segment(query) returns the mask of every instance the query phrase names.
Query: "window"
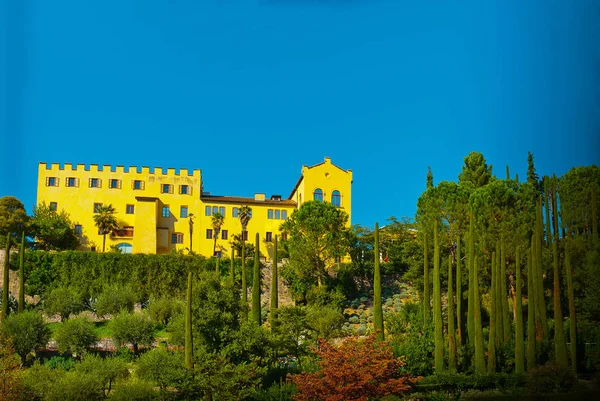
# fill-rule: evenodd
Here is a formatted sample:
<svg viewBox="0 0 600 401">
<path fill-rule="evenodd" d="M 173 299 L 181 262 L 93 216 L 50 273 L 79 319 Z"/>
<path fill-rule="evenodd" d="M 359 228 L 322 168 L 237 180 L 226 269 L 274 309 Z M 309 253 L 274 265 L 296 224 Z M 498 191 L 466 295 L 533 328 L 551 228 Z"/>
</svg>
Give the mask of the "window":
<svg viewBox="0 0 600 401">
<path fill-rule="evenodd" d="M 212 239 L 213 237 L 213 230 L 211 229 L 206 229 L 206 239 Z"/>
<path fill-rule="evenodd" d="M 78 225 L 80 224 L 76 225 L 75 226 L 75 231 L 76 235 L 82 235 L 82 225 Z"/>
<path fill-rule="evenodd" d="M 182 244 L 183 242 L 183 234 L 181 233 L 173 233 L 172 236 L 172 244 Z"/>
<path fill-rule="evenodd" d="M 268 209 L 268 219 L 273 219 L 273 211 L 272 209 Z"/>
<path fill-rule="evenodd" d="M 190 189 L 188 185 L 180 185 L 179 189 L 179 193 L 185 195 L 190 194 Z"/>
<path fill-rule="evenodd" d="M 320 188 L 316 188 L 313 194 L 313 199 L 316 201 L 323 201 L 323 192 Z"/>
<path fill-rule="evenodd" d="M 219 212 L 219 208 L 217 206 L 213 206 L 212 209 L 212 214 L 215 214 Z"/>
<path fill-rule="evenodd" d="M 144 182 L 141 180 L 134 180 L 133 183 L 133 189 L 136 190 L 143 190 L 144 188 Z"/>
<path fill-rule="evenodd" d="M 114 189 L 120 189 L 121 187 L 121 180 L 117 179 L 110 179 L 109 184 L 109 188 Z"/>
<path fill-rule="evenodd" d="M 266 232 L 266 242 L 272 242 L 272 232 Z"/>
<path fill-rule="evenodd" d="M 279 210 L 275 210 L 275 219 L 280 219 L 281 215 L 281 211 Z"/>
<path fill-rule="evenodd" d="M 228 230 L 222 230 L 221 233 L 222 240 L 227 240 L 228 238 Z"/>
<path fill-rule="evenodd" d="M 220 251 L 215 251 L 213 256 L 220 259 L 222 256 L 222 252 Z"/>
<path fill-rule="evenodd" d="M 333 206 L 340 207 L 341 205 L 341 195 L 339 191 L 336 190 L 332 192 L 331 198 L 331 202 Z"/>
<path fill-rule="evenodd" d="M 100 188 L 101 184 L 100 179 L 96 178 L 90 178 L 89 181 L 89 187 L 92 188 Z"/>
<path fill-rule="evenodd" d="M 232 217 L 234 218 L 238 218 L 239 214 L 239 209 L 236 207 L 235 206 L 232 210 Z"/>
<path fill-rule="evenodd" d="M 242 239 L 245 241 L 249 240 L 248 239 L 248 231 L 246 230 L 245 229 L 242 233 Z"/>
<path fill-rule="evenodd" d="M 134 214 L 135 207 L 134 206 L 134 205 L 129 204 L 127 205 L 126 206 L 126 214 Z"/>
<path fill-rule="evenodd" d="M 162 209 L 162 217 L 167 218 L 171 216 L 170 212 L 169 205 L 164 205 Z"/>
<path fill-rule="evenodd" d="M 66 178 L 66 186 L 69 187 L 74 187 L 78 186 L 78 179 L 73 177 L 70 177 Z"/>
<path fill-rule="evenodd" d="M 58 179 L 55 177 L 47 177 L 46 180 L 46 186 L 50 186 L 55 187 L 53 186 L 58 186 Z"/>
<path fill-rule="evenodd" d="M 205 215 L 207 216 L 211 216 L 211 208 L 210 206 L 206 206 L 205 209 Z"/>
<path fill-rule="evenodd" d="M 49 205 L 49 209 L 53 211 L 56 211 L 57 209 L 57 202 L 50 202 Z"/>
<path fill-rule="evenodd" d="M 181 206 L 180 209 L 180 217 L 183 218 L 187 218 L 188 216 L 188 206 Z"/>
<path fill-rule="evenodd" d="M 281 235 L 281 239 L 284 241 L 287 240 L 287 233 L 282 233 Z"/>
<path fill-rule="evenodd" d="M 101 208 L 102 208 L 102 203 L 94 203 L 94 213 L 99 213 Z"/>
<path fill-rule="evenodd" d="M 225 216 L 225 207 L 219 207 L 219 212 L 224 218 Z"/>
<path fill-rule="evenodd" d="M 161 193 L 172 193 L 172 185 L 168 184 L 162 184 L 161 187 Z"/>
<path fill-rule="evenodd" d="M 287 210 L 282 210 L 281 213 L 281 218 L 284 220 L 288 219 L 287 218 Z"/>
</svg>

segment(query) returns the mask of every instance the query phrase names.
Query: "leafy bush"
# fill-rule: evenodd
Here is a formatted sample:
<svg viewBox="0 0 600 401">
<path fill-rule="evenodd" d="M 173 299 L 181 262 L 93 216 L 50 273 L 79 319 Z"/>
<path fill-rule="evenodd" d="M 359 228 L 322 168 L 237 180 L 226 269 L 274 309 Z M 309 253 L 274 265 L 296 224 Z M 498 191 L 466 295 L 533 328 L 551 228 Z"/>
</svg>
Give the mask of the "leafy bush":
<svg viewBox="0 0 600 401">
<path fill-rule="evenodd" d="M 334 290 L 329 290 L 324 286 L 319 287 L 314 287 L 308 291 L 307 296 L 307 303 L 312 306 L 321 307 L 330 307 L 336 309 L 342 310 L 345 299 L 345 297 L 342 292 Z"/>
<path fill-rule="evenodd" d="M 91 375 L 99 379 L 103 386 L 105 393 L 110 393 L 112 388 L 112 384 L 119 379 L 123 379 L 129 377 L 129 371 L 125 360 L 113 357 L 103 358 L 93 355 L 86 355 L 82 361 L 76 365 L 76 371 L 80 373 Z"/>
<path fill-rule="evenodd" d="M 113 332 L 115 343 L 119 346 L 124 344 L 131 343 L 135 354 L 138 354 L 139 346 L 148 346 L 152 344 L 153 340 L 154 323 L 151 322 L 148 316 L 142 313 L 121 313 L 114 317 L 109 324 L 109 326 Z"/>
<path fill-rule="evenodd" d="M 526 379 L 526 388 L 529 394 L 543 394 L 567 392 L 574 388 L 577 382 L 577 378 L 569 368 L 562 368 L 556 364 L 552 363 L 537 368 L 527 374 Z"/>
<path fill-rule="evenodd" d="M 120 385 L 109 395 L 108 399 L 114 401 L 154 401 L 158 399 L 158 394 L 154 390 L 152 384 L 144 381 L 136 381 L 132 382 L 128 382 Z"/>
<path fill-rule="evenodd" d="M 46 346 L 50 336 L 50 332 L 45 323 L 41 314 L 32 311 L 9 315 L 2 325 L 1 330 L 2 338 L 8 339 L 15 351 L 21 358 L 23 365 L 26 361 L 26 356 L 33 351 Z"/>
<path fill-rule="evenodd" d="M 187 373 L 185 368 L 183 355 L 179 352 L 171 352 L 161 347 L 159 347 L 143 354 L 139 359 L 137 365 L 137 375 L 141 378 L 155 383 L 160 389 L 163 395 L 167 394 L 167 387 L 179 387 L 186 377 Z"/>
<path fill-rule="evenodd" d="M 95 305 L 97 316 L 115 315 L 122 311 L 133 312 L 135 303 L 135 295 L 133 291 L 130 287 L 109 286 L 99 295 Z"/>
<path fill-rule="evenodd" d="M 69 320 L 61 324 L 56 333 L 55 338 L 58 344 L 58 348 L 61 353 L 68 352 L 80 354 L 85 353 L 89 347 L 96 343 L 97 339 L 94 330 L 95 328 L 93 323 L 85 316 L 81 316 Z"/>
<path fill-rule="evenodd" d="M 148 308 L 148 313 L 154 322 L 165 327 L 174 317 L 183 313 L 185 303 L 179 299 L 164 297 L 150 300 Z"/>
<path fill-rule="evenodd" d="M 62 321 L 69 318 L 69 315 L 77 313 L 83 310 L 84 304 L 81 293 L 73 287 L 58 287 L 50 292 L 44 302 L 44 309 L 46 313 L 50 315 L 59 314 Z"/>
<path fill-rule="evenodd" d="M 255 395 L 250 398 L 250 400 L 255 401 L 292 401 L 294 396 L 297 392 L 296 387 L 291 383 L 284 381 L 281 383 L 274 383 L 269 387 L 265 389 L 261 389 L 257 391 Z"/>
<path fill-rule="evenodd" d="M 47 368 L 52 369 L 60 369 L 65 371 L 69 371 L 75 367 L 75 361 L 73 358 L 69 357 L 55 356 L 46 361 L 44 364 Z"/>
<path fill-rule="evenodd" d="M 350 317 L 349 322 L 353 324 L 358 324 L 359 322 L 359 317 L 355 315 L 354 315 Z"/>
</svg>

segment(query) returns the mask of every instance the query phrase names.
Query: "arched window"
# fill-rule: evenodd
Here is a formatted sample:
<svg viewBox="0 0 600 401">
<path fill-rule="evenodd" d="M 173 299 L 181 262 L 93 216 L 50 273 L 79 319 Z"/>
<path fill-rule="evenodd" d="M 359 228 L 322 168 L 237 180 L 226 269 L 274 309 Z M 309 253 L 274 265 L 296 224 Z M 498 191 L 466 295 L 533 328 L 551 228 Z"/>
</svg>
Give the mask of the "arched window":
<svg viewBox="0 0 600 401">
<path fill-rule="evenodd" d="M 125 254 L 129 254 L 132 253 L 132 245 L 128 243 L 121 243 L 117 245 L 117 247 L 121 253 Z"/>
<path fill-rule="evenodd" d="M 316 201 L 323 201 L 323 192 L 320 188 L 316 188 L 313 194 L 313 199 Z"/>
<path fill-rule="evenodd" d="M 332 192 L 331 198 L 331 202 L 333 206 L 340 207 L 341 205 L 341 195 L 339 191 L 336 190 Z"/>
</svg>

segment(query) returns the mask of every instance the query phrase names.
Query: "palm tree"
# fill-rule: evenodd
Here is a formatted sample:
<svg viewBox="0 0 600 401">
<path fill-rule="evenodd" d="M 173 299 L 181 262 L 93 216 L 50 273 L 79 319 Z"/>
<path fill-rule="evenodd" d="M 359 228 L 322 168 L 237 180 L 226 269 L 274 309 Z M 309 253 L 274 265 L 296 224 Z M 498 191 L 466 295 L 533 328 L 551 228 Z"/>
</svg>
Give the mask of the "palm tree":
<svg viewBox="0 0 600 401">
<path fill-rule="evenodd" d="M 218 237 L 221 231 L 221 229 L 224 223 L 224 220 L 225 216 L 218 212 L 213 214 L 211 220 L 211 224 L 213 231 L 214 246 L 213 247 L 213 255 L 215 254 Z"/>
<path fill-rule="evenodd" d="M 115 215 L 116 212 L 112 204 L 108 204 L 110 205 L 100 207 L 93 217 L 96 226 L 99 230 L 99 232 L 103 237 L 103 243 L 102 252 L 105 252 L 106 235 L 112 232 L 119 227 Z"/>
<path fill-rule="evenodd" d="M 238 217 L 240 221 L 242 228 L 241 238 L 242 242 L 242 252 L 241 256 L 242 262 L 242 290 L 241 288 L 242 296 L 242 305 L 247 306 L 247 284 L 246 279 L 245 256 L 245 239 L 244 234 L 246 231 L 248 223 L 252 216 L 252 209 L 246 205 L 242 205 L 238 210 Z M 255 252 L 259 252 L 258 248 Z"/>
</svg>

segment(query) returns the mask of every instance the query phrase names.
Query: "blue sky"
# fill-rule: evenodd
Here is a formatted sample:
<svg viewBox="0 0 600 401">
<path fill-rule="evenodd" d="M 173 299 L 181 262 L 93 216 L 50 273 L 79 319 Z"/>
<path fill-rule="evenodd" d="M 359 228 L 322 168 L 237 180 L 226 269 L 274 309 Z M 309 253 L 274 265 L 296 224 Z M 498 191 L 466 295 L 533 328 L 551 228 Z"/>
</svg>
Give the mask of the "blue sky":
<svg viewBox="0 0 600 401">
<path fill-rule="evenodd" d="M 289 195 L 303 166 L 321 162 L 326 155 L 342 168 L 354 170 L 353 223 L 371 225 L 392 216 L 414 216 L 417 198 L 424 189 L 427 166 L 431 165 L 436 181 L 456 178 L 469 151 L 481 151 L 496 174 L 504 176 L 505 166 L 524 177 L 528 150 L 534 152 L 538 174 L 564 173 L 573 166 L 600 163 L 600 6 L 598 1 L 524 1 L 277 0 L 61 1 L 24 1 L 0 1 L 0 196 L 16 195 L 30 209 L 35 202 L 38 161 L 136 165 L 202 169 L 205 189 L 214 194 L 251 196 L 256 192 Z"/>
</svg>

